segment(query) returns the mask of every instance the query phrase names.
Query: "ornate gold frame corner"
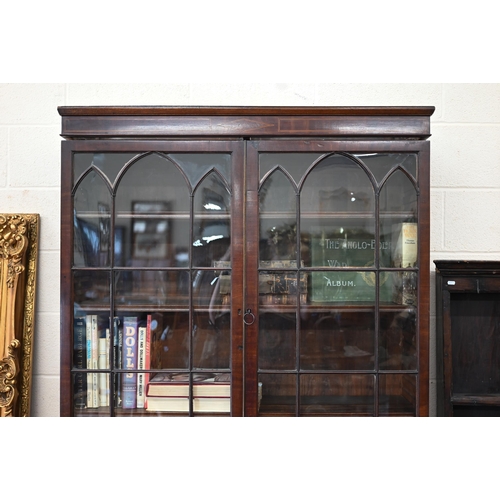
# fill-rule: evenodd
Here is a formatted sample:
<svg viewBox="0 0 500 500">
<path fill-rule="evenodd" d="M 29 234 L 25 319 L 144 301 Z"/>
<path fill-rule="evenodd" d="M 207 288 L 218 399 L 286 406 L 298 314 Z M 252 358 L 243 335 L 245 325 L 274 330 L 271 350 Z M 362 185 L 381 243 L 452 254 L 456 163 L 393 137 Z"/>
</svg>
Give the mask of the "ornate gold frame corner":
<svg viewBox="0 0 500 500">
<path fill-rule="evenodd" d="M 40 220 L 39 214 L 0 214 L 0 417 L 30 416 L 34 326 L 35 310 L 35 296 Z"/>
</svg>

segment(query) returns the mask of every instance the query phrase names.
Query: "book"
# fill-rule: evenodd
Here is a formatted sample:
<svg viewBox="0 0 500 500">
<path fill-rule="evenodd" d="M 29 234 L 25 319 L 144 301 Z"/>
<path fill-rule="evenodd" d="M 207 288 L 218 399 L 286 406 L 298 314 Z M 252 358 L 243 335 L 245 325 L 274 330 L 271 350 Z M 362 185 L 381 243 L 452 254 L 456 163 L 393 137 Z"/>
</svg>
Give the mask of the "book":
<svg viewBox="0 0 500 500">
<path fill-rule="evenodd" d="M 407 268 L 413 268 L 417 266 L 418 252 L 418 227 L 417 223 L 406 222 L 396 226 L 394 233 L 395 237 L 395 241 L 393 245 L 393 257 L 394 267 Z"/>
<path fill-rule="evenodd" d="M 157 373 L 150 381 L 148 385 L 147 392 L 148 402 L 150 396 L 173 396 L 188 397 L 190 388 L 188 374 L 177 375 L 168 373 Z M 230 373 L 216 376 L 212 374 L 205 376 L 201 374 L 193 374 L 193 387 L 192 391 L 193 397 L 231 397 Z"/>
<path fill-rule="evenodd" d="M 312 302 L 375 302 L 377 277 L 374 271 L 375 253 L 379 252 L 385 258 L 390 254 L 392 245 L 391 241 L 380 241 L 378 248 L 373 234 L 356 228 L 345 227 L 337 229 L 330 229 L 320 228 L 312 232 L 311 247 L 311 257 L 312 267 L 319 267 L 332 268 L 321 271 L 314 271 L 310 273 L 310 298 Z M 379 273 L 379 296 L 381 302 L 393 302 L 393 273 Z M 351 267 L 366 268 L 366 270 L 349 271 Z"/>
<path fill-rule="evenodd" d="M 123 330 L 122 323 L 119 317 L 113 317 L 113 359 L 114 367 L 118 368 L 122 368 L 122 338 Z M 122 403 L 121 392 L 122 381 L 122 377 L 117 377 L 116 381 L 115 392 L 115 407 L 121 407 Z"/>
<path fill-rule="evenodd" d="M 144 370 L 145 366 L 145 354 L 146 332 L 146 327 L 141 325 L 138 329 L 138 345 L 137 366 L 139 370 Z M 136 406 L 139 410 L 145 407 L 145 381 L 143 372 L 139 372 L 137 375 L 137 385 Z"/>
<path fill-rule="evenodd" d="M 86 320 L 85 316 L 74 317 L 73 339 L 74 337 L 74 356 L 73 363 L 75 368 L 85 369 L 87 365 L 86 354 Z M 74 383 L 74 404 L 75 408 L 80 409 L 87 407 L 87 397 L 86 393 L 87 389 L 87 377 L 85 373 L 79 372 L 75 374 Z"/>
<path fill-rule="evenodd" d="M 123 322 L 123 338 L 122 361 L 122 368 L 126 370 L 133 370 L 137 369 L 137 357 L 138 351 L 137 347 L 138 335 L 138 318 L 134 316 L 129 317 L 124 317 Z M 122 401 L 122 407 L 125 409 L 132 409 L 136 408 L 137 398 L 137 373 L 129 372 L 122 374 L 122 385 L 121 389 Z"/>
<path fill-rule="evenodd" d="M 105 331 L 106 349 L 105 363 L 105 367 L 108 371 L 110 368 L 110 341 L 111 343 L 110 336 L 110 329 L 106 327 Z M 106 406 L 109 406 L 110 402 L 110 375 L 106 376 Z"/>
<path fill-rule="evenodd" d="M 418 227 L 417 223 L 406 222 L 396 226 L 396 230 L 392 232 L 394 233 L 396 240 L 394 244 L 393 261 L 395 267 L 399 267 L 404 269 L 417 267 L 418 257 Z M 417 275 L 414 271 L 408 270 L 401 273 L 399 282 L 397 288 L 399 291 L 396 301 L 401 304 L 409 305 L 413 305 L 417 303 Z"/>
<path fill-rule="evenodd" d="M 99 354 L 98 353 L 99 345 L 98 320 L 97 315 L 91 315 L 91 322 L 92 330 L 91 334 L 92 364 L 92 369 L 96 370 L 99 368 L 98 363 Z M 93 371 L 92 376 L 92 408 L 99 408 L 99 373 Z"/>
<path fill-rule="evenodd" d="M 144 369 L 149 370 L 151 366 L 151 351 L 152 321 L 152 315 L 148 313 L 147 318 L 146 333 L 145 352 Z M 150 375 L 147 371 L 144 374 L 144 387 L 146 392 L 149 383 Z M 145 394 L 145 400 L 144 407 L 147 408 L 147 397 Z"/>
<path fill-rule="evenodd" d="M 92 370 L 92 315 L 88 314 L 90 315 L 86 315 L 86 366 L 88 370 Z M 93 408 L 93 376 L 90 371 L 87 375 L 87 408 Z"/>
<path fill-rule="evenodd" d="M 108 367 L 106 366 L 107 362 L 106 360 L 107 356 L 106 354 L 107 342 L 106 337 L 102 337 L 98 339 L 98 367 L 100 370 L 104 370 Z M 105 372 L 99 372 L 99 406 L 104 407 L 108 405 L 107 400 L 106 387 L 107 389 L 107 383 L 106 379 L 109 378 Z"/>
<path fill-rule="evenodd" d="M 162 412 L 189 412 L 189 397 L 154 396 L 149 398 L 148 399 L 148 404 L 147 411 Z M 204 413 L 210 412 L 217 413 L 229 413 L 231 410 L 231 401 L 229 397 L 202 397 L 202 398 L 193 398 L 193 412 Z"/>
</svg>

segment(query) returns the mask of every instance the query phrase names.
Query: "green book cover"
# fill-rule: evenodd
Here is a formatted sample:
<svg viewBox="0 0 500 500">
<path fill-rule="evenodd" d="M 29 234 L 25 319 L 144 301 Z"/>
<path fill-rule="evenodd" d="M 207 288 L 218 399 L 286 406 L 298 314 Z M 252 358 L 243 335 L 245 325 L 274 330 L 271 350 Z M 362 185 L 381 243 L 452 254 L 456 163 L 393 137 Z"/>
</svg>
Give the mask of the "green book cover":
<svg viewBox="0 0 500 500">
<path fill-rule="evenodd" d="M 332 269 L 311 272 L 311 281 L 310 298 L 312 302 L 375 302 L 376 288 L 376 273 L 374 269 L 375 254 L 377 247 L 374 235 L 359 229 L 344 228 L 336 230 L 316 232 L 311 241 L 311 267 L 324 267 Z M 392 273 L 380 273 L 379 281 L 380 289 L 380 302 L 392 302 L 394 293 Z M 381 253 L 391 253 L 391 242 L 381 241 L 379 246 Z M 366 268 L 366 271 L 348 271 L 351 267 Z"/>
</svg>

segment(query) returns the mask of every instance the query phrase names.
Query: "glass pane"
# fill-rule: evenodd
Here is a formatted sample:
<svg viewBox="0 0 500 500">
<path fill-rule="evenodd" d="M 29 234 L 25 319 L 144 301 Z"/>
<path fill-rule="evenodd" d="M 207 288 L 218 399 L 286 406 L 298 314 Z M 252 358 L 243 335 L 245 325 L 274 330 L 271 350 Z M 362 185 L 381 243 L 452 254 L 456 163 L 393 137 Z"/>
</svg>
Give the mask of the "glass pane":
<svg viewBox="0 0 500 500">
<path fill-rule="evenodd" d="M 122 260 L 126 266 L 180 266 L 179 257 L 184 256 L 184 264 L 189 242 L 190 191 L 186 180 L 178 168 L 169 160 L 159 155 L 153 154 L 145 156 L 130 166 L 121 179 L 116 192 L 116 213 L 115 226 L 120 229 L 123 236 L 122 253 Z"/>
<path fill-rule="evenodd" d="M 111 198 L 110 192 L 104 180 L 92 170 L 83 180 L 78 187 L 74 196 L 74 207 L 75 211 L 74 224 L 74 267 L 101 267 L 110 265 L 110 257 L 111 241 L 110 234 Z"/>
<path fill-rule="evenodd" d="M 416 306 L 418 299 L 418 273 L 414 271 L 400 271 L 396 272 L 381 272 L 380 275 L 381 302 L 390 303 L 408 306 Z"/>
<path fill-rule="evenodd" d="M 76 316 L 85 309 L 91 307 L 110 308 L 110 287 L 109 272 L 103 271 L 75 271 L 73 274 L 74 300 L 75 316 Z"/>
<path fill-rule="evenodd" d="M 359 165 L 344 156 L 334 155 L 323 160 L 311 171 L 304 184 L 301 194 L 301 258 L 307 266 L 318 267 L 370 267 L 374 265 L 376 245 L 375 238 L 375 199 L 373 187 L 368 176 Z"/>
<path fill-rule="evenodd" d="M 307 282 L 306 275 L 302 275 L 302 279 L 299 280 L 299 285 L 297 288 L 297 272 L 281 272 L 268 270 L 270 271 L 263 271 L 259 273 L 259 300 L 261 305 L 296 305 L 298 302 L 298 292 L 300 297 L 303 301 L 307 295 Z M 274 264 L 281 264 L 288 263 L 295 264 L 295 261 L 269 261 L 270 267 Z"/>
<path fill-rule="evenodd" d="M 74 181 L 78 181 L 79 177 L 89 168 L 93 166 L 97 167 L 107 178 L 112 185 L 115 181 L 118 174 L 125 164 L 138 155 L 134 153 L 74 153 L 73 162 Z"/>
<path fill-rule="evenodd" d="M 258 365 L 259 369 L 296 369 L 296 318 L 294 313 L 267 313 L 262 310 L 259 319 L 258 356 Z"/>
<path fill-rule="evenodd" d="M 230 262 L 230 228 L 231 198 L 220 176 L 211 172 L 196 189 L 194 199 L 193 255 L 193 267 L 213 267 L 217 261 Z"/>
<path fill-rule="evenodd" d="M 115 306 L 134 305 L 145 307 L 149 305 L 160 306 L 187 306 L 189 301 L 189 271 L 162 271 L 133 270 L 129 271 L 120 271 L 115 273 Z"/>
<path fill-rule="evenodd" d="M 323 153 L 262 153 L 259 155 L 260 177 L 261 179 L 269 172 L 278 166 L 282 167 L 286 171 L 291 175 L 297 185 L 298 185 L 304 174 L 311 165 L 322 156 L 325 154 Z"/>
<path fill-rule="evenodd" d="M 259 192 L 260 216 L 260 242 L 259 246 L 260 252 L 261 267 L 267 267 L 267 263 L 274 260 L 296 260 L 297 256 L 296 208 L 297 198 L 296 193 L 289 179 L 278 169 L 270 175 L 263 184 Z"/>
<path fill-rule="evenodd" d="M 415 307 L 408 307 L 406 308 L 382 308 L 380 312 L 379 360 L 379 368 L 382 370 L 417 370 L 417 312 Z"/>
<path fill-rule="evenodd" d="M 417 379 L 416 375 L 404 374 L 381 374 L 379 377 L 379 416 L 416 416 L 416 393 Z"/>
<path fill-rule="evenodd" d="M 337 310 L 316 312 L 303 319 L 301 323 L 300 354 L 300 363 L 301 369 L 316 370 L 365 370 L 374 369 L 374 359 L 375 319 L 374 308 L 362 309 Z"/>
<path fill-rule="evenodd" d="M 217 171 L 222 177 L 228 185 L 231 185 L 231 155 L 222 153 L 178 153 L 174 154 L 169 154 L 169 158 L 175 161 L 182 169 L 189 179 L 193 187 L 212 169 Z"/>
<path fill-rule="evenodd" d="M 381 182 L 386 175 L 394 168 L 400 166 L 416 179 L 417 173 L 417 155 L 412 153 L 362 153 L 353 155 L 361 160 L 370 170 L 376 178 L 378 182 Z"/>
<path fill-rule="evenodd" d="M 196 368 L 204 368 L 213 369 L 230 367 L 230 315 L 229 311 L 215 311 L 207 312 L 199 311 L 194 313 L 192 334 L 193 350 L 193 366 Z"/>
<path fill-rule="evenodd" d="M 296 412 L 296 388 L 297 376 L 293 374 L 259 374 L 259 413 L 263 415 L 295 416 Z"/>
<path fill-rule="evenodd" d="M 417 196 L 415 187 L 408 177 L 398 169 L 391 176 L 381 190 L 380 200 L 380 236 L 381 242 L 380 263 L 381 267 L 416 267 L 418 254 L 417 240 L 418 236 L 417 217 Z M 391 252 L 384 252 L 382 247 L 391 247 Z"/>
<path fill-rule="evenodd" d="M 303 374 L 300 378 L 300 414 L 313 415 L 330 414 L 340 416 L 369 416 L 374 414 L 374 376 L 361 374 Z"/>
</svg>

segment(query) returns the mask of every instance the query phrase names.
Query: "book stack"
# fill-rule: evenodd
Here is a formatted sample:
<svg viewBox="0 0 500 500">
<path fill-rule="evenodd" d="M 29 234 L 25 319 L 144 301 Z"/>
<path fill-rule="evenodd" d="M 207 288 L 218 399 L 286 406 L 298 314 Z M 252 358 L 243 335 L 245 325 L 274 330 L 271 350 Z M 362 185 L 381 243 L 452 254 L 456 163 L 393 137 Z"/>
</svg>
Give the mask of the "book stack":
<svg viewBox="0 0 500 500">
<path fill-rule="evenodd" d="M 74 362 L 75 368 L 86 368 L 90 370 L 108 370 L 110 366 L 109 350 L 110 342 L 110 329 L 100 324 L 100 316 L 91 314 L 74 317 L 74 337 L 75 347 Z M 109 376 L 103 371 L 99 372 L 95 371 L 85 374 L 80 372 L 75 375 L 75 408 L 96 408 L 109 406 L 109 393 L 110 389 L 109 382 Z"/>
<path fill-rule="evenodd" d="M 148 383 L 146 396 L 147 402 L 147 410 L 154 412 L 189 412 L 190 398 L 190 385 L 189 374 L 157 373 Z M 230 374 L 193 374 L 192 382 L 193 413 L 227 413 L 231 411 L 230 396 L 231 392 L 230 379 Z"/>
</svg>

